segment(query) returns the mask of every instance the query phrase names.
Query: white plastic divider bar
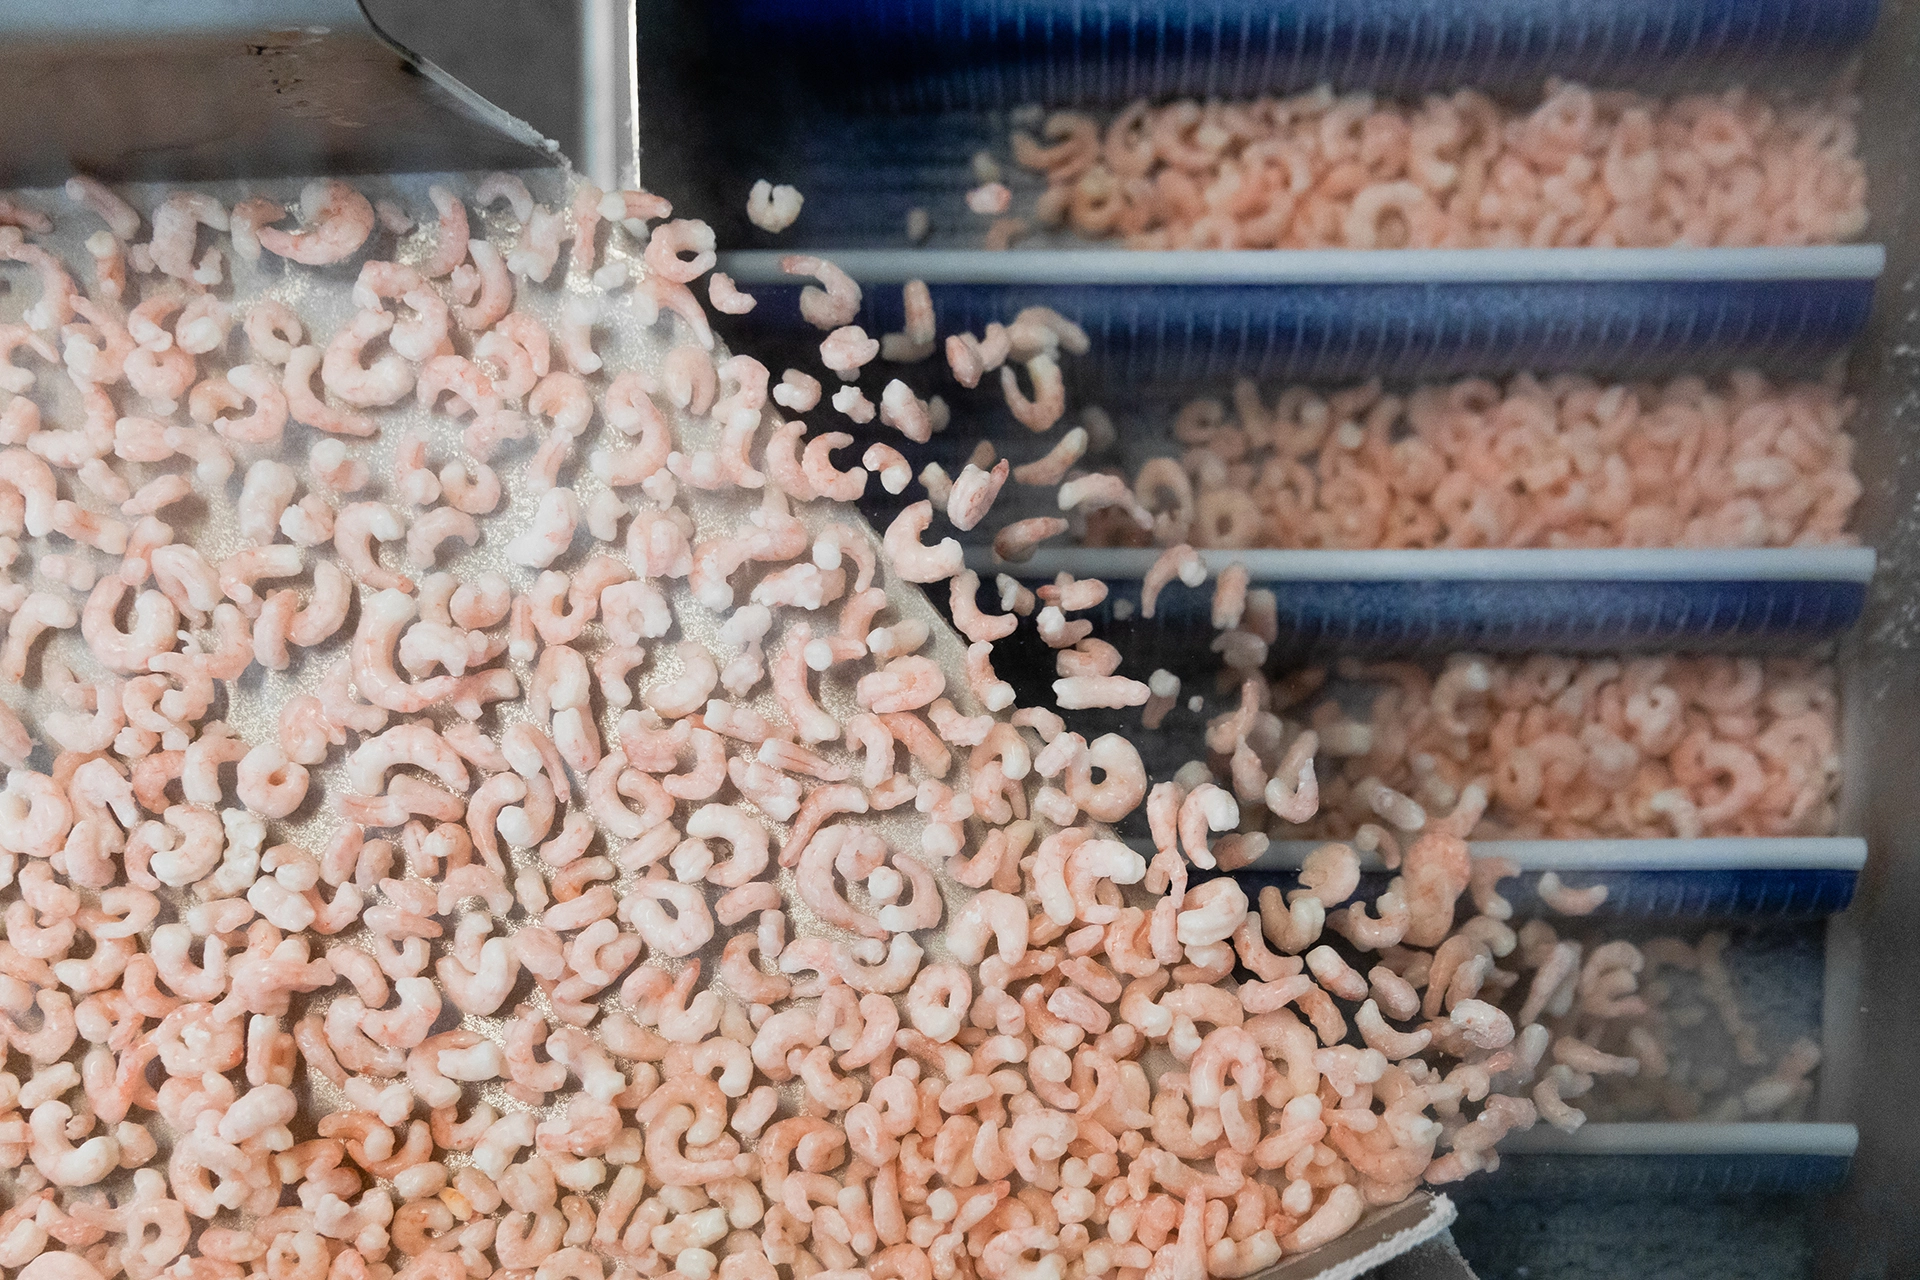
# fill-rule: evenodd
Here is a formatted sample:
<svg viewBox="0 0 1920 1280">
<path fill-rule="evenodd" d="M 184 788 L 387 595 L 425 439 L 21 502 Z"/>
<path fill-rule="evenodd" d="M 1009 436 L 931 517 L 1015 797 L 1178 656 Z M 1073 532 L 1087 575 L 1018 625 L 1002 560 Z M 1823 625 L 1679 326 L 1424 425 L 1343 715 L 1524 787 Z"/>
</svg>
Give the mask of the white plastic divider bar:
<svg viewBox="0 0 1920 1280">
<path fill-rule="evenodd" d="M 1301 550 L 1225 549 L 1200 552 L 1213 572 L 1241 562 L 1255 581 L 1634 581 L 1663 582 L 1830 581 L 1867 583 L 1877 567 L 1875 551 L 1866 547 L 1794 547 L 1784 548 L 1690 549 Z M 996 562 L 989 547 L 967 548 L 967 565 L 985 575 L 1003 571 L 1024 578 L 1052 578 L 1061 570 L 1082 578 L 1141 579 L 1162 551 L 1156 548 L 1044 548 L 1027 561 L 1013 565 Z"/>
<path fill-rule="evenodd" d="M 864 284 L 886 284 L 918 279 L 930 284 L 1079 285 L 1321 284 L 1743 281 L 1878 278 L 1885 264 L 1885 249 L 1878 244 L 1783 248 L 1302 250 L 1144 251 L 1093 248 L 1043 252 L 927 249 L 795 249 L 830 256 L 837 266 Z M 751 250 L 721 254 L 719 266 L 742 284 L 799 283 L 779 269 L 784 251 Z"/>
<path fill-rule="evenodd" d="M 1475 857 L 1507 857 L 1524 872 L 1674 871 L 1861 870 L 1867 857 L 1866 840 L 1855 837 L 1805 838 L 1743 838 L 1472 841 L 1469 848 Z M 1292 840 L 1274 842 L 1249 868 L 1263 871 L 1299 869 L 1305 856 L 1326 841 Z M 1377 853 L 1361 854 L 1363 871 L 1385 871 Z"/>
<path fill-rule="evenodd" d="M 1785 1155 L 1816 1157 L 1852 1157 L 1858 1145 L 1858 1131 L 1853 1124 L 1810 1122 L 1592 1122 L 1569 1134 L 1540 1123 L 1528 1131 L 1511 1134 L 1500 1143 L 1501 1154 L 1622 1155 Z"/>
</svg>

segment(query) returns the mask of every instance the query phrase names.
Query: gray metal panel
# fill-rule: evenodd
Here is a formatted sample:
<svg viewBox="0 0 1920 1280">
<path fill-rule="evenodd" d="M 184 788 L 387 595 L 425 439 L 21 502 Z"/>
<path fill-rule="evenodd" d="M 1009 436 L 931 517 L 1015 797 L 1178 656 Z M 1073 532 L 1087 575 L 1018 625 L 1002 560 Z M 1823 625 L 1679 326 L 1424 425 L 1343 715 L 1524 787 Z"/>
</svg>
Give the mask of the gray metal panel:
<svg viewBox="0 0 1920 1280">
<path fill-rule="evenodd" d="M 1831 1206 L 1817 1274 L 1834 1277 L 1912 1276 L 1920 1272 L 1920 1233 L 1914 1230 L 1914 1205 L 1920 1202 L 1920 1114 L 1911 1103 L 1920 1084 L 1920 988 L 1913 980 L 1920 901 L 1920 789 L 1913 784 L 1920 746 L 1920 456 L 1920 190 L 1913 157 L 1920 148 L 1920 117 L 1912 92 L 1920 73 L 1920 2 L 1887 0 L 1859 75 L 1861 150 L 1869 175 L 1870 235 L 1886 244 L 1888 255 L 1872 323 L 1852 358 L 1850 383 L 1863 398 L 1855 468 L 1864 485 L 1857 530 L 1879 553 L 1880 567 L 1863 618 L 1845 653 L 1842 705 L 1845 772 L 1841 830 L 1866 837 L 1870 851 L 1851 910 L 1833 921 L 1829 934 L 1825 1049 L 1819 1105 L 1819 1118 L 1857 1122 L 1861 1138 L 1849 1183 Z"/>
<path fill-rule="evenodd" d="M 522 168 L 562 162 L 558 149 L 529 126 L 489 103 L 434 65 L 389 39 L 354 0 L 11 0 L 0 8 L 0 186 L 45 185 L 80 169 L 109 181 L 207 179 L 291 174 L 401 172 Z"/>
</svg>

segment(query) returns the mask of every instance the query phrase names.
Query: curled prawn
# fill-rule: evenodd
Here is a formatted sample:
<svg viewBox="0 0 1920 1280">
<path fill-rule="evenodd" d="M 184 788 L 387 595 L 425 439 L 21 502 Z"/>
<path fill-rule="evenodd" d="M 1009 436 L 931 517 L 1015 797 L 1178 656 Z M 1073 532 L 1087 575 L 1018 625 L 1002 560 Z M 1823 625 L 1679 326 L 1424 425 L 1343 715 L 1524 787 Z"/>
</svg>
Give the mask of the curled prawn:
<svg viewBox="0 0 1920 1280">
<path fill-rule="evenodd" d="M 832 330 L 851 323 L 859 311 L 862 295 L 859 285 L 841 269 L 825 259 L 803 255 L 789 255 L 780 260 L 780 269 L 785 275 L 814 278 L 823 288 L 808 285 L 802 290 L 800 305 L 803 317 L 811 324 L 822 330 Z"/>
<path fill-rule="evenodd" d="M 901 577 L 911 582 L 928 583 L 948 579 L 964 570 L 964 555 L 957 541 L 948 537 L 932 548 L 923 545 L 919 539 L 932 521 L 932 504 L 924 500 L 906 507 L 890 524 L 883 539 L 890 562 Z"/>
<path fill-rule="evenodd" d="M 270 252 L 311 267 L 341 262 L 359 249 L 373 229 L 376 215 L 370 202 L 351 185 L 338 180 L 316 180 L 301 188 L 300 213 L 306 225 L 295 233 L 261 225 L 257 232 L 260 247 Z"/>
</svg>

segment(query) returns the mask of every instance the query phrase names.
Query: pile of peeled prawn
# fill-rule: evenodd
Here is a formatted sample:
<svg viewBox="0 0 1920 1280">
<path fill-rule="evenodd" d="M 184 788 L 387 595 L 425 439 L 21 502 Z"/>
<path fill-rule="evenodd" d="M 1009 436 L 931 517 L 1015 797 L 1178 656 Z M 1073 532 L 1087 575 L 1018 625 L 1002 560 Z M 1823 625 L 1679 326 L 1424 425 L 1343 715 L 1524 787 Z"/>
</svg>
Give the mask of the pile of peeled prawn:
<svg viewBox="0 0 1920 1280">
<path fill-rule="evenodd" d="M 1428 813 L 1452 810 L 1470 790 L 1488 800 L 1485 818 L 1467 830 L 1477 839 L 1829 835 L 1835 829 L 1839 771 L 1836 686 L 1832 667 L 1806 660 L 1660 655 L 1583 659 L 1545 655 L 1509 660 L 1457 654 L 1435 672 L 1415 663 L 1340 664 L 1341 680 L 1378 686 L 1364 715 L 1350 713 L 1351 695 L 1322 698 L 1290 725 L 1279 713 L 1312 702 L 1330 673 L 1319 667 L 1276 681 L 1243 667 L 1239 707 L 1208 722 L 1209 761 L 1188 768 L 1229 779 L 1237 796 L 1292 797 L 1304 787 L 1318 807 L 1306 816 L 1309 831 L 1380 849 L 1392 865 L 1400 845 L 1424 828 Z M 1298 826 L 1266 824 L 1276 838 L 1298 837 Z M 1577 898 L 1555 908 L 1577 914 Z"/>
<path fill-rule="evenodd" d="M 1043 142 L 1017 130 L 1012 136 L 1013 159 L 1046 179 L 1031 217 L 1041 225 L 1144 249 L 1743 246 L 1824 244 L 1850 240 L 1866 227 L 1864 170 L 1856 155 L 1856 100 L 1789 102 L 1743 90 L 1662 100 L 1559 83 L 1530 111 L 1513 111 L 1470 89 L 1408 105 L 1322 89 L 1283 99 L 1133 104 L 1106 120 L 1066 110 L 1044 117 Z M 997 224 L 989 239 L 1002 247 L 1029 224 L 1014 217 Z"/>
<path fill-rule="evenodd" d="M 1583 1109 L 1611 1120 L 1636 1121 L 1654 1120 L 1726 1122 L 1803 1119 L 1814 1095 L 1811 1075 L 1823 1057 L 1817 1042 L 1803 1035 L 1788 1042 L 1776 1056 L 1765 1050 L 1761 1030 L 1743 1008 L 1726 954 L 1731 940 L 1726 932 L 1714 929 L 1692 944 L 1673 936 L 1652 937 L 1639 947 L 1644 964 L 1637 996 L 1644 1009 L 1609 1024 L 1607 1036 L 1642 1064 L 1639 1073 L 1604 1077 Z M 1519 930 L 1522 947 L 1570 945 L 1543 921 L 1530 921 Z"/>
<path fill-rule="evenodd" d="M 5 581 L 0 816 L 0 1265 L 25 1280 L 438 1280 L 808 1276 L 983 1280 L 1241 1276 L 1345 1233 L 1368 1208 L 1496 1164 L 1496 1140 L 1539 1119 L 1573 1128 L 1594 1075 L 1638 1068 L 1592 1044 L 1634 990 L 1638 952 L 1524 949 L 1462 838 L 1478 817 L 1474 793 L 1410 844 L 1390 891 L 1363 904 L 1351 848 L 1317 851 L 1295 893 L 1255 911 L 1232 878 L 1207 879 L 1243 818 L 1231 791 L 1161 782 L 1148 800 L 1157 850 L 1150 862 L 1100 828 L 1142 802 L 1149 780 L 1124 736 L 1085 741 L 994 677 L 989 637 L 963 651 L 905 583 L 975 585 L 922 502 L 875 539 L 847 509 L 867 474 L 834 467 L 841 432 L 804 438 L 819 380 L 720 351 L 694 285 L 714 264 L 712 233 L 651 194 L 577 188 L 555 209 L 503 174 L 477 190 L 478 228 L 461 193 L 436 186 L 428 222 L 335 180 L 308 184 L 298 207 L 177 190 L 145 212 L 86 178 L 68 184 L 76 208 L 9 200 L 0 211 L 0 272 L 30 303 L 4 340 L 0 524 L 18 580 Z M 845 331 L 843 275 L 806 260 L 827 287 L 803 296 L 849 410 L 871 341 Z M 1075 647 L 1096 583 L 1051 598 L 1037 623 Z M 888 384 L 881 420 L 923 440 L 931 404 Z M 1065 678 L 1065 706 L 1133 698 L 1111 671 Z M 962 474 L 944 506 L 977 522 L 999 481 Z M 99 219 L 78 265 L 48 247 L 56 219 Z M 326 324 L 311 304 L 352 278 L 352 313 Z M 753 301 L 716 275 L 708 299 L 735 314 Z M 1013 620 L 974 606 L 959 621 L 985 637 Z M 625 324 L 646 358 L 595 350 Z M 260 280 L 284 283 L 281 300 L 242 298 Z"/>
<path fill-rule="evenodd" d="M 1651 547 L 1773 547 L 1851 542 L 1845 530 L 1862 488 L 1852 469 L 1851 400 L 1826 381 L 1775 385 L 1749 371 L 1715 384 L 1687 376 L 1662 385 L 1603 385 L 1582 377 L 1514 377 L 1503 387 L 1479 378 L 1421 387 L 1402 397 L 1371 383 L 1323 395 L 1291 386 L 1268 406 L 1250 381 L 1235 386 L 1231 409 L 1216 399 L 1196 399 L 1180 409 L 1171 434 L 1186 452 L 1145 462 L 1131 479 L 1136 508 L 1151 514 L 1150 529 L 1126 511 L 1105 509 L 1087 520 L 1084 541 L 1096 545 L 1180 544 L 1214 548 Z"/>
</svg>

